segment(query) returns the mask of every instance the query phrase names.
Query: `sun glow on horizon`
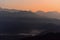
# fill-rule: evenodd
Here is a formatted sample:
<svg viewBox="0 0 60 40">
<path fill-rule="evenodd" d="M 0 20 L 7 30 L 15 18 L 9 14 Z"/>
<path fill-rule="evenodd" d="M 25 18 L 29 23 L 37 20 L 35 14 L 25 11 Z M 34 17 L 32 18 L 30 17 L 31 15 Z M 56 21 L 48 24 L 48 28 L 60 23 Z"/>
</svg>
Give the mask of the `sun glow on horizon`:
<svg viewBox="0 0 60 40">
<path fill-rule="evenodd" d="M 24 10 L 30 10 L 34 11 L 41 10 L 46 12 L 49 11 L 56 11 L 60 12 L 60 0 L 0 0 L 0 7 L 13 9 Z"/>
</svg>

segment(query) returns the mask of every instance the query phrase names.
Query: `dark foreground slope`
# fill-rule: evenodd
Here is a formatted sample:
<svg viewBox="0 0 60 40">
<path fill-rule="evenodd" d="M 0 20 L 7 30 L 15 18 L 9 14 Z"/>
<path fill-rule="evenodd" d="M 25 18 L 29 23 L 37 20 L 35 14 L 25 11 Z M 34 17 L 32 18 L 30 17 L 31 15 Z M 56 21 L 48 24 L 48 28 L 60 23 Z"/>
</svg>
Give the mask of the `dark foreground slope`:
<svg viewBox="0 0 60 40">
<path fill-rule="evenodd" d="M 21 39 L 24 40 L 60 40 L 60 33 L 57 33 L 49 32 L 45 34 L 41 34 L 33 37 L 28 37 Z"/>
<path fill-rule="evenodd" d="M 26 37 L 19 35 L 21 36 L 17 35 L 15 35 L 13 36 L 14 35 L 10 36 L 12 35 L 8 36 L 7 35 L 5 36 L 1 36 L 0 34 L 0 40 L 60 40 L 60 33 L 57 33 L 49 32 L 45 34 L 44 33 L 34 36 L 30 36 Z"/>
</svg>

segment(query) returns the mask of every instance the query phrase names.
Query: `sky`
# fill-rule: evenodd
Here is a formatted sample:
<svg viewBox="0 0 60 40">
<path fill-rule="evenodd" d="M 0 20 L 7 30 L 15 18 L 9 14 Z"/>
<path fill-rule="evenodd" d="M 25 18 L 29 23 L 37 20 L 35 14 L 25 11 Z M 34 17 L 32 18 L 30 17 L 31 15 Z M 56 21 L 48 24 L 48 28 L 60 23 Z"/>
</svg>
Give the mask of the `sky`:
<svg viewBox="0 0 60 40">
<path fill-rule="evenodd" d="M 5 8 L 13 9 L 22 10 L 30 10 L 35 11 L 39 10 L 44 11 L 56 11 L 60 12 L 60 0 L 0 0 L 0 7 Z"/>
</svg>

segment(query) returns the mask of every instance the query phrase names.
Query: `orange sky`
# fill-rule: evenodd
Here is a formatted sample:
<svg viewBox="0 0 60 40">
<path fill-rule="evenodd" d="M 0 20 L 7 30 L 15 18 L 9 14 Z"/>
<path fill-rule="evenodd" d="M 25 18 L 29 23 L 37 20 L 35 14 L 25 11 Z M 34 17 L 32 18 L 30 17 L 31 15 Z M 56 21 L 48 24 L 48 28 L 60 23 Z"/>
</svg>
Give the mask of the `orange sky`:
<svg viewBox="0 0 60 40">
<path fill-rule="evenodd" d="M 9 8 L 21 10 L 30 10 L 35 11 L 39 10 L 46 11 L 56 11 L 60 12 L 60 0 L 0 0 L 0 6 L 5 8 Z"/>
</svg>

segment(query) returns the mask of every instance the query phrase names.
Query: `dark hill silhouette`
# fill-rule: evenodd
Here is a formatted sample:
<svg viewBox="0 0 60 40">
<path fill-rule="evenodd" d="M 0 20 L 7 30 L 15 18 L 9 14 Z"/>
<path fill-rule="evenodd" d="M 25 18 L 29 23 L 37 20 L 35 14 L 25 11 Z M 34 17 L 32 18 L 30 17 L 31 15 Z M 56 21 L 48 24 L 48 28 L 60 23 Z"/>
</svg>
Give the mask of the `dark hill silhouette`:
<svg viewBox="0 0 60 40">
<path fill-rule="evenodd" d="M 51 18 L 43 17 L 45 16 L 41 17 L 40 17 L 34 13 L 30 11 L 24 11 L 14 10 L 10 9 L 12 10 L 6 9 L 0 9 L 0 33 L 14 33 L 12 34 L 17 33 L 17 34 L 22 32 L 28 32 L 33 29 L 34 31 L 34 29 L 39 30 L 44 30 L 53 31 L 60 32 L 60 20 Z M 45 12 L 40 12 L 43 13 Z M 29 31 L 27 31 L 27 30 L 28 30 Z"/>
</svg>

